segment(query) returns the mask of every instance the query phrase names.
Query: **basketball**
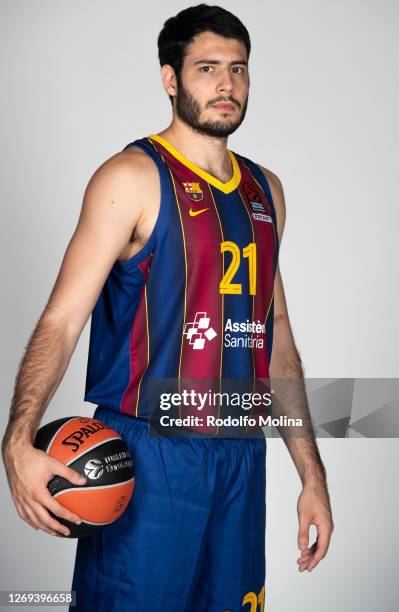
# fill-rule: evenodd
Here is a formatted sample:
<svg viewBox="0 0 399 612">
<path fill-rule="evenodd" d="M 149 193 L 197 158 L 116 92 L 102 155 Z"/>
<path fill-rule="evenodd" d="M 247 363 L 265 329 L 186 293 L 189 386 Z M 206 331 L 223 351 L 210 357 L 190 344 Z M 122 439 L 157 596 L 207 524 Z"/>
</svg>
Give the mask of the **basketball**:
<svg viewBox="0 0 399 612">
<path fill-rule="evenodd" d="M 87 536 L 102 529 L 119 518 L 125 510 L 133 494 L 135 482 L 134 464 L 129 449 L 119 433 L 101 421 L 91 418 L 74 416 L 55 420 L 39 428 L 36 433 L 34 446 L 48 454 L 86 477 L 86 484 L 76 486 L 64 478 L 57 475 L 48 482 L 47 486 L 51 494 L 64 506 L 78 515 L 83 520 L 79 526 L 49 512 L 56 520 L 70 528 L 70 538 Z"/>
</svg>

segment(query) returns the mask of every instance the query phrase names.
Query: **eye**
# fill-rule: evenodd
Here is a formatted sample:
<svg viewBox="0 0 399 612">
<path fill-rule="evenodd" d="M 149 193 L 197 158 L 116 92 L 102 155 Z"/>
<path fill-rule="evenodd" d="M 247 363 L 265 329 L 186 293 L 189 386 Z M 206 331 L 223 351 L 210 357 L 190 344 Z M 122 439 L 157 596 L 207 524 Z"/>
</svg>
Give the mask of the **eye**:
<svg viewBox="0 0 399 612">
<path fill-rule="evenodd" d="M 244 68 L 240 66 L 235 66 L 234 68 L 233 66 L 233 71 L 236 72 L 240 73 L 244 73 Z"/>
<path fill-rule="evenodd" d="M 208 65 L 209 66 L 203 66 L 199 69 L 202 70 L 206 69 L 210 68 L 208 69 L 212 68 L 212 67 Z"/>
</svg>

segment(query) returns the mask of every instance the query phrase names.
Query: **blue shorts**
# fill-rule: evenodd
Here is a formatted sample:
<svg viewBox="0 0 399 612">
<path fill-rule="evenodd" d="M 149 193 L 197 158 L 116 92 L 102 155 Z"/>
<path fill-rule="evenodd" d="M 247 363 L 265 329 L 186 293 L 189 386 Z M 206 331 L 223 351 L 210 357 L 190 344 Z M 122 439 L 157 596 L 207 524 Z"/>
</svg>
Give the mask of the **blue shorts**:
<svg viewBox="0 0 399 612">
<path fill-rule="evenodd" d="M 97 406 L 94 416 L 119 431 L 130 449 L 135 465 L 136 482 L 133 496 L 125 512 L 117 521 L 96 534 L 78 539 L 72 587 L 76 592 L 76 604 L 70 611 L 124 612 L 258 612 L 264 609 L 265 585 L 265 530 L 266 438 L 180 438 L 148 437 L 148 422 L 118 413 Z"/>
</svg>

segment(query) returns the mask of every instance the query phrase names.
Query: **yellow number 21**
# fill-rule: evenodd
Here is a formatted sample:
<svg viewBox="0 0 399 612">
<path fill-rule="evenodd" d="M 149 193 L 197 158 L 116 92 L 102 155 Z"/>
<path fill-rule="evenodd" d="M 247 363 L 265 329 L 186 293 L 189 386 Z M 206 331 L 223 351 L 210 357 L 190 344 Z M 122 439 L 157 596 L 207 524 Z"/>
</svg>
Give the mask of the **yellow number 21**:
<svg viewBox="0 0 399 612">
<path fill-rule="evenodd" d="M 249 612 L 257 612 L 258 606 L 259 605 L 260 612 L 264 612 L 265 604 L 265 586 L 263 586 L 257 596 L 255 592 L 248 592 L 244 597 L 242 603 L 243 608 L 246 604 L 250 604 L 250 608 Z"/>
<path fill-rule="evenodd" d="M 231 282 L 239 267 L 240 263 L 240 249 L 238 245 L 231 241 L 225 241 L 221 243 L 221 253 L 229 252 L 233 255 L 229 266 L 220 283 L 220 293 L 227 294 L 242 294 L 242 283 L 233 283 Z M 245 247 L 243 249 L 243 257 L 248 258 L 249 274 L 249 292 L 252 296 L 256 294 L 256 243 L 250 243 Z"/>
</svg>

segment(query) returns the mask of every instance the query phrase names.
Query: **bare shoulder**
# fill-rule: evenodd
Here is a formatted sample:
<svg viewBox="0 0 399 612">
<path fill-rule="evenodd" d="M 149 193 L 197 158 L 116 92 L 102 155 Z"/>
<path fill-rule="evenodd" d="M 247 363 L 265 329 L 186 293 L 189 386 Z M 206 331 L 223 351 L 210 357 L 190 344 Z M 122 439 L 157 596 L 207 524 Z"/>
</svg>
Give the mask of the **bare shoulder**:
<svg viewBox="0 0 399 612">
<path fill-rule="evenodd" d="M 140 187 L 144 181 L 149 182 L 148 179 L 156 179 L 158 175 L 158 171 L 155 164 L 148 154 L 138 147 L 132 146 L 127 149 L 116 153 L 102 163 L 94 172 L 91 180 L 95 182 L 106 182 L 113 183 L 115 182 L 123 187 L 125 185 L 130 188 Z"/>
<path fill-rule="evenodd" d="M 82 212 L 85 217 L 92 214 L 96 216 L 104 214 L 110 219 L 135 226 L 148 212 L 153 210 L 159 200 L 160 188 L 159 174 L 155 163 L 150 156 L 138 147 L 132 146 L 127 149 L 116 153 L 102 163 L 93 173 L 87 185 L 83 199 Z"/>
<path fill-rule="evenodd" d="M 286 209 L 284 191 L 282 183 L 279 177 L 273 172 L 267 168 L 259 164 L 257 164 L 265 176 L 268 182 L 271 192 L 276 212 L 278 228 L 278 232 L 281 238 L 284 228 L 286 216 Z"/>
<path fill-rule="evenodd" d="M 149 172 L 154 176 L 158 175 L 158 171 L 155 163 L 149 155 L 138 146 L 130 146 L 130 147 L 119 152 L 110 159 L 116 159 L 118 164 L 125 165 L 134 169 L 139 178 L 141 178 Z"/>
</svg>

